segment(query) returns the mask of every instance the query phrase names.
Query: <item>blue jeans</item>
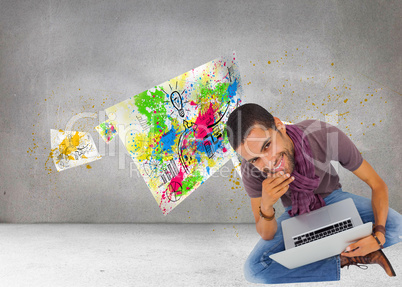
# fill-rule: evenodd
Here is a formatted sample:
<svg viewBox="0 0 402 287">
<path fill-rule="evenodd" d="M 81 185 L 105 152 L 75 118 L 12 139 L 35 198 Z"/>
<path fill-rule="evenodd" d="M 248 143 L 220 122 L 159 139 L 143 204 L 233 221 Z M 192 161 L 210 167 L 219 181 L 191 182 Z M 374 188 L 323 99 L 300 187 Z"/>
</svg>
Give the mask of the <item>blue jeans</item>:
<svg viewBox="0 0 402 287">
<path fill-rule="evenodd" d="M 290 218 L 287 212 L 291 207 L 287 207 L 286 212 L 277 219 L 278 227 L 277 231 L 273 239 L 268 241 L 261 239 L 254 248 L 246 261 L 244 268 L 245 279 L 250 282 L 257 283 L 273 284 L 303 282 L 333 281 L 340 280 L 340 257 L 339 255 L 293 269 L 288 269 L 280 264 L 269 258 L 270 255 L 285 250 L 281 225 L 282 220 Z M 363 223 L 370 222 L 375 222 L 370 199 L 342 191 L 342 188 L 334 191 L 324 199 L 327 205 L 340 201 L 347 198 L 352 198 L 362 219 Z M 388 214 L 386 225 L 386 242 L 383 247 L 388 247 L 401 241 L 400 236 L 402 233 L 402 216 L 397 212 L 390 208 Z"/>
</svg>

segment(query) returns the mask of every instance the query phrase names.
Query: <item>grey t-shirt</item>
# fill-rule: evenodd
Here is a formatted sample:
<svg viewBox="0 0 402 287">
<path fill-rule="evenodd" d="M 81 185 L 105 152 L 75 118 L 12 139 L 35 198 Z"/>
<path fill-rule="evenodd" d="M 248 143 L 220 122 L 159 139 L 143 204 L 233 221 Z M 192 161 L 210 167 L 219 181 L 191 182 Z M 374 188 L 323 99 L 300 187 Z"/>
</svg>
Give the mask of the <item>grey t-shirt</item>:
<svg viewBox="0 0 402 287">
<path fill-rule="evenodd" d="M 316 175 L 320 177 L 320 183 L 315 193 L 321 195 L 323 199 L 335 190 L 341 188 L 338 175 L 335 169 L 329 161 L 337 161 L 345 168 L 351 171 L 355 170 L 362 164 L 363 160 L 360 152 L 349 138 L 339 129 L 327 123 L 316 120 L 307 120 L 294 124 L 303 130 L 303 137 L 307 137 L 312 152 Z M 246 191 L 251 198 L 257 198 L 262 196 L 262 183 L 266 176 L 250 163 L 243 159 L 241 164 L 242 180 Z M 291 188 L 281 198 L 283 205 L 286 207 L 291 205 Z"/>
</svg>

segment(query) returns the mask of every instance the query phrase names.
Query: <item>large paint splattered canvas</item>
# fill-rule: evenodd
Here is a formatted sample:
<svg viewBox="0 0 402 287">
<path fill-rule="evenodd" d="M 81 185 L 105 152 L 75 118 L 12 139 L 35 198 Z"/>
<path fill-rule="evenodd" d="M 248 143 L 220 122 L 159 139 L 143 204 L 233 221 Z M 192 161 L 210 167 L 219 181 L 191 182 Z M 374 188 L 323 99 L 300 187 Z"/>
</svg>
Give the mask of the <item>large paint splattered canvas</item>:
<svg viewBox="0 0 402 287">
<path fill-rule="evenodd" d="M 164 215 L 168 213 L 188 196 L 229 160 L 234 155 L 224 131 L 225 123 L 229 114 L 241 102 L 242 88 L 239 70 L 233 53 L 233 56 L 219 58 L 132 97 L 105 110 L 111 124 L 115 127 L 120 138 L 124 144 L 153 195 Z"/>
</svg>

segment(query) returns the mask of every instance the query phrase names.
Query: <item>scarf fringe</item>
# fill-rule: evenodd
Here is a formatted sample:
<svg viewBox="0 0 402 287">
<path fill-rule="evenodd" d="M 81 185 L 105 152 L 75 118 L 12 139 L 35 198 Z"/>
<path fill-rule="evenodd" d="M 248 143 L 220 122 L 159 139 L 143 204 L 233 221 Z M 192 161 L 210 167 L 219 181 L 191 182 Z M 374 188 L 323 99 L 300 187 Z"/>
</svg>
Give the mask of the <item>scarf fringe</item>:
<svg viewBox="0 0 402 287">
<path fill-rule="evenodd" d="M 294 143 L 294 147 L 295 167 L 292 175 L 295 179 L 290 185 L 292 205 L 292 209 L 288 211 L 289 215 L 292 216 L 303 214 L 319 208 L 325 206 L 325 202 L 319 194 L 313 194 L 319 185 L 320 181 L 319 177 L 315 175 L 315 171 L 310 144 L 305 136 L 303 138 L 303 133 L 301 129 L 294 125 L 287 125 L 285 130 Z"/>
</svg>

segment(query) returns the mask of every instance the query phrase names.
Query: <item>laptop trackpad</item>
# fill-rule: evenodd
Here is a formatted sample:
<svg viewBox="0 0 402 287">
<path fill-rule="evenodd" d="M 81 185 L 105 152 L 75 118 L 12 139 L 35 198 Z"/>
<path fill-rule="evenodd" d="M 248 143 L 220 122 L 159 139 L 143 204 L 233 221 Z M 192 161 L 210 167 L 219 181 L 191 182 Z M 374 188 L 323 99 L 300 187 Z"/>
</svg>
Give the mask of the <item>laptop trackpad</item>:
<svg viewBox="0 0 402 287">
<path fill-rule="evenodd" d="M 307 215 L 308 220 L 307 221 L 310 228 L 313 229 L 317 228 L 322 227 L 331 223 L 330 216 L 327 210 L 325 209 L 323 210 L 322 210 L 316 214 L 311 214 Z M 312 216 L 309 219 L 309 215 L 314 215 Z"/>
</svg>

